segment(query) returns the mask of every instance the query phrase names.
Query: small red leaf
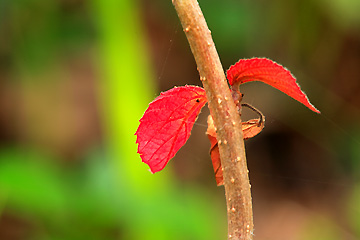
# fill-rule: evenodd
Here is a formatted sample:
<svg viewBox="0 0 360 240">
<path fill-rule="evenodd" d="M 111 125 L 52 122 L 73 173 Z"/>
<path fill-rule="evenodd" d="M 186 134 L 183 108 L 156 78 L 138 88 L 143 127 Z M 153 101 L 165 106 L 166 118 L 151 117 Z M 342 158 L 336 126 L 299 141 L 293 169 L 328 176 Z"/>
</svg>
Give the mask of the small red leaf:
<svg viewBox="0 0 360 240">
<path fill-rule="evenodd" d="M 164 92 L 151 103 L 140 120 L 140 124 L 135 134 L 137 136 L 138 150 L 143 162 L 149 165 L 152 173 L 162 170 L 168 162 L 185 143 L 190 136 L 191 129 L 201 109 L 207 101 L 204 88 L 194 86 L 185 86 L 183 87 L 177 87 Z"/>
<path fill-rule="evenodd" d="M 270 85 L 275 88 L 281 91 L 303 104 L 310 109 L 317 113 L 321 113 L 310 102 L 306 95 L 300 88 L 296 81 L 295 77 L 287 69 L 273 61 L 265 58 L 254 58 L 250 59 L 243 59 L 239 60 L 236 64 L 230 67 L 227 72 L 227 77 L 231 86 L 240 84 L 252 81 L 260 81 Z"/>
<path fill-rule="evenodd" d="M 219 149 L 217 140 L 216 136 L 216 132 L 212 117 L 210 114 L 207 121 L 208 125 L 207 131 L 206 133 L 210 141 L 211 145 L 210 150 L 210 154 L 214 170 L 215 178 L 218 187 L 224 184 L 223 179 L 223 171 L 221 163 Z"/>
<path fill-rule="evenodd" d="M 210 141 L 211 145 L 210 150 L 210 154 L 214 170 L 215 175 L 215 179 L 218 187 L 219 186 L 224 185 L 223 176 L 223 171 L 221 163 L 219 149 L 217 140 L 216 135 L 217 137 L 216 132 L 212 116 L 210 114 L 207 121 L 208 125 L 207 131 L 206 133 Z M 251 120 L 244 122 L 242 122 L 242 128 L 244 140 L 251 138 L 260 133 L 264 127 L 264 122 L 259 119 L 251 119 Z"/>
<path fill-rule="evenodd" d="M 244 122 L 242 122 L 242 128 L 244 140 L 254 137 L 262 131 L 264 127 L 264 122 L 260 122 L 260 119 L 251 119 L 251 120 Z"/>
</svg>

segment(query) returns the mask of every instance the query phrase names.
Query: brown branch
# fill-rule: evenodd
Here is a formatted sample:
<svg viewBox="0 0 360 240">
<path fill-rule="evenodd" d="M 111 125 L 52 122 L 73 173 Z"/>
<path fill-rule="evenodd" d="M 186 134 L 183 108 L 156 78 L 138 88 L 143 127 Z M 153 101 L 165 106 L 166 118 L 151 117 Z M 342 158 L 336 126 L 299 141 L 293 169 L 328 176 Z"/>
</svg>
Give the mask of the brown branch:
<svg viewBox="0 0 360 240">
<path fill-rule="evenodd" d="M 196 0 L 172 0 L 190 45 L 193 54 L 196 61 L 201 80 L 206 91 L 210 111 L 217 129 L 217 135 L 222 165 L 224 169 L 224 183 L 226 196 L 228 220 L 228 239 L 234 240 L 235 239 L 248 240 L 253 238 L 253 224 L 252 203 L 251 194 L 246 161 L 245 151 L 240 117 L 230 91 L 228 87 L 222 66 L 209 30 L 201 10 Z"/>
</svg>

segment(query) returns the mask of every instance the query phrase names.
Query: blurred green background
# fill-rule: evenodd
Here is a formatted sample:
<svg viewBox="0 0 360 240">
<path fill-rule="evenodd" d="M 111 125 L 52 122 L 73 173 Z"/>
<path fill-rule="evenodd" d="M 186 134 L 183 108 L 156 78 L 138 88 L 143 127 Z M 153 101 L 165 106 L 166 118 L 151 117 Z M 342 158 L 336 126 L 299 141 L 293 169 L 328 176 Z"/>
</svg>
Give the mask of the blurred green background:
<svg viewBox="0 0 360 240">
<path fill-rule="evenodd" d="M 154 239 L 205 240 L 226 239 L 226 210 L 223 187 L 216 186 L 209 154 L 209 143 L 205 135 L 208 110 L 204 109 L 193 129 L 191 138 L 162 172 L 151 174 L 136 152 L 135 133 L 139 120 L 148 105 L 159 93 L 175 86 L 188 84 L 201 85 L 194 60 L 170 0 L 49 0 L 0 0 L 0 240 L 41 240 Z M 323 113 L 319 116 L 278 91 L 260 83 L 245 84 L 241 89 L 245 96 L 245 101 L 260 109 L 266 115 L 266 127 L 260 135 L 246 142 L 254 205 L 255 239 L 274 240 L 317 240 L 360 239 L 360 0 L 274 0 L 270 1 L 226 0 L 199 0 L 225 69 L 238 60 L 254 56 L 271 58 L 291 70 L 312 102 Z M 253 117 L 251 112 L 244 111 L 243 119 Z"/>
</svg>

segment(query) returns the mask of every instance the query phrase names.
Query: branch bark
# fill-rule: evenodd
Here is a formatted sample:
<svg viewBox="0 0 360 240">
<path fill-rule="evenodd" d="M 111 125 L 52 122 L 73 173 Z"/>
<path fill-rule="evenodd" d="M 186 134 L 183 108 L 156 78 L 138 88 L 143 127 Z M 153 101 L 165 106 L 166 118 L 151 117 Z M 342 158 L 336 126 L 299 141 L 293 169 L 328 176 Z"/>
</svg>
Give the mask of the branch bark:
<svg viewBox="0 0 360 240">
<path fill-rule="evenodd" d="M 172 0 L 191 48 L 193 54 L 196 61 L 201 80 L 207 95 L 210 111 L 217 129 L 217 138 L 219 146 L 221 161 L 223 168 L 228 220 L 228 240 L 248 240 L 253 238 L 253 219 L 251 194 L 244 146 L 243 135 L 241 128 L 241 120 L 227 83 L 226 78 L 209 29 L 199 6 L 197 0 Z"/>
</svg>

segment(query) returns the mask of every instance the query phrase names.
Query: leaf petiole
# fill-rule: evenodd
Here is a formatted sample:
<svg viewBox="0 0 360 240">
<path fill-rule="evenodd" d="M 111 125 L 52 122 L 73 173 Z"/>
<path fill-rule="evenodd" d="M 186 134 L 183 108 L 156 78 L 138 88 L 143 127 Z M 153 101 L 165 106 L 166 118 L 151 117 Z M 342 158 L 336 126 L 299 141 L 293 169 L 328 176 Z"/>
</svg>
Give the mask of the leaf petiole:
<svg viewBox="0 0 360 240">
<path fill-rule="evenodd" d="M 250 109 L 259 115 L 259 121 L 258 126 L 262 125 L 262 123 L 263 125 L 265 121 L 265 117 L 262 112 L 253 106 L 247 103 L 242 103 L 241 105 L 242 107 L 246 107 Z"/>
</svg>

